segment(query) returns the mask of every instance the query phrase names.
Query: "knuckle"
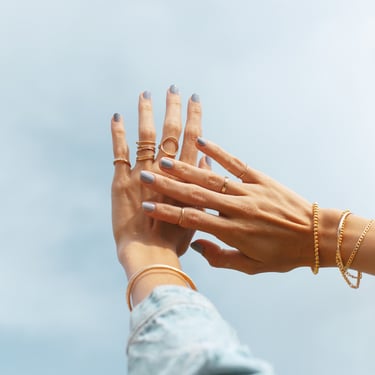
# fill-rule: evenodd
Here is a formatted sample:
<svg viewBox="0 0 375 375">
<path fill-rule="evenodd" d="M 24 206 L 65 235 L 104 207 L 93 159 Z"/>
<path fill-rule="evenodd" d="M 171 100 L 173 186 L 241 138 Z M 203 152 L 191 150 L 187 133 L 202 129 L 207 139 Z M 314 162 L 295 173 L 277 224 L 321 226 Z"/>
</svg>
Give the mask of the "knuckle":
<svg viewBox="0 0 375 375">
<path fill-rule="evenodd" d="M 142 101 L 139 103 L 139 107 L 140 111 L 148 112 L 152 112 L 152 104 L 148 101 Z"/>
<path fill-rule="evenodd" d="M 194 203 L 195 204 L 199 206 L 205 207 L 207 200 L 205 195 L 203 191 L 200 187 L 194 187 L 192 186 L 191 188 L 190 195 L 193 199 Z"/>
<path fill-rule="evenodd" d="M 112 183 L 112 185 L 111 190 L 113 195 L 118 195 L 122 194 L 126 191 L 127 187 L 127 185 L 125 181 L 121 179 L 117 178 L 115 178 Z"/>
<path fill-rule="evenodd" d="M 207 182 L 206 180 L 207 187 L 211 190 L 216 191 L 216 192 L 221 190 L 222 185 L 224 184 L 224 180 L 219 182 L 218 178 L 217 177 L 214 173 L 209 173 L 207 176 Z"/>
<path fill-rule="evenodd" d="M 198 226 L 201 220 L 200 215 L 200 211 L 196 209 L 189 209 L 188 215 L 186 215 L 186 221 L 189 226 L 194 228 Z"/>
<path fill-rule="evenodd" d="M 142 128 L 139 130 L 139 134 L 140 140 L 144 140 L 148 141 L 148 140 L 152 141 L 155 139 L 156 135 L 155 131 L 153 129 L 147 128 Z"/>
<path fill-rule="evenodd" d="M 181 128 L 181 122 L 178 118 L 174 118 L 170 117 L 165 119 L 164 126 L 167 128 L 174 128 L 178 129 Z"/>
</svg>

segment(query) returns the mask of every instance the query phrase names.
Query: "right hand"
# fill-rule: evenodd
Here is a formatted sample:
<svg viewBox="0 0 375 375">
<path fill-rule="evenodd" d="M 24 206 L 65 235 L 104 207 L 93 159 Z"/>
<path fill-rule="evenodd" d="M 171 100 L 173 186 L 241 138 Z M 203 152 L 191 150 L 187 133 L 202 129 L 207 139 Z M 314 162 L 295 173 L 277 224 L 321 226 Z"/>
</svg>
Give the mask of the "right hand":
<svg viewBox="0 0 375 375">
<path fill-rule="evenodd" d="M 169 196 L 190 206 L 202 207 L 218 211 L 218 216 L 190 207 L 185 208 L 184 218 L 180 226 L 210 233 L 235 249 L 223 249 L 210 241 L 201 239 L 194 242 L 193 247 L 201 253 L 214 267 L 232 268 L 250 274 L 273 271 L 278 272 L 285 272 L 297 267 L 314 265 L 312 209 L 312 204 L 274 180 L 251 168 L 213 143 L 198 138 L 197 148 L 215 160 L 232 174 L 241 177 L 243 183 L 229 180 L 209 170 L 203 170 L 183 162 L 169 159 L 174 165 L 168 168 L 163 167 L 163 158 L 160 164 L 162 170 L 175 178 L 171 179 L 164 175 L 155 173 L 154 183 L 145 185 L 152 190 Z M 145 213 L 156 219 L 176 224 L 181 214 L 181 207 L 155 202 L 156 206 L 155 211 Z M 334 220 L 338 219 L 335 213 Z"/>
</svg>

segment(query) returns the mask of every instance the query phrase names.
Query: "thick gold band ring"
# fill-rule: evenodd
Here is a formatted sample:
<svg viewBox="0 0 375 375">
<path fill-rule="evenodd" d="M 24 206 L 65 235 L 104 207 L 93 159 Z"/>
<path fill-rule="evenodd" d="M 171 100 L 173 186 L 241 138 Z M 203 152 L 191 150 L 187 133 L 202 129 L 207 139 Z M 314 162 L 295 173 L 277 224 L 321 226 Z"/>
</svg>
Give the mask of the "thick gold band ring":
<svg viewBox="0 0 375 375">
<path fill-rule="evenodd" d="M 220 191 L 220 193 L 223 193 L 224 194 L 227 190 L 229 179 L 226 175 L 224 178 L 224 182 Z"/>
<path fill-rule="evenodd" d="M 170 157 L 174 157 L 176 156 L 179 149 L 179 146 L 178 139 L 172 136 L 168 136 L 170 137 L 167 137 L 162 141 L 158 147 L 158 148 L 168 156 Z M 167 141 L 172 141 L 174 144 L 176 148 L 176 151 L 172 153 L 167 151 L 166 151 L 164 146 Z"/>
<path fill-rule="evenodd" d="M 129 162 L 130 161 L 124 158 L 115 158 L 113 161 L 114 166 L 117 162 L 122 162 L 129 166 L 131 169 L 131 163 Z"/>
</svg>

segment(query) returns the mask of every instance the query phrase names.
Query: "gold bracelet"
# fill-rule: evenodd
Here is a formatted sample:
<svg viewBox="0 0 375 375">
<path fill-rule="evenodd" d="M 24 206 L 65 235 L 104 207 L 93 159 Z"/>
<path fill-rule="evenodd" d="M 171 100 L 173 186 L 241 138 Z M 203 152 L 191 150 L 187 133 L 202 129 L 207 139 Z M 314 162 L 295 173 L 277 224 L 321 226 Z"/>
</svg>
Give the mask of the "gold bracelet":
<svg viewBox="0 0 375 375">
<path fill-rule="evenodd" d="M 133 308 L 131 297 L 131 293 L 134 286 L 137 280 L 143 275 L 153 270 L 158 270 L 171 271 L 179 277 L 189 286 L 194 290 L 198 290 L 196 286 L 190 277 L 180 269 L 168 265 L 160 264 L 156 264 L 147 266 L 141 269 L 131 276 L 129 280 L 126 295 L 127 304 L 131 312 Z"/>
<path fill-rule="evenodd" d="M 315 262 L 314 267 L 311 267 L 312 271 L 314 275 L 318 274 L 320 265 L 319 254 L 319 236 L 318 232 L 319 220 L 319 210 L 318 203 L 314 201 L 313 206 L 313 227 L 314 247 L 314 256 Z"/>
<path fill-rule="evenodd" d="M 349 286 L 354 289 L 358 289 L 362 278 L 362 272 L 357 271 L 357 275 L 353 275 L 348 271 L 355 257 L 356 256 L 363 241 L 368 232 L 371 228 L 375 220 L 370 220 L 364 229 L 359 238 L 354 248 L 347 261 L 345 266 L 342 261 L 341 250 L 343 239 L 344 229 L 346 218 L 351 214 L 349 210 L 345 210 L 342 215 L 338 226 L 337 237 L 336 263 L 344 279 Z M 351 282 L 350 278 L 356 280 L 355 284 Z"/>
</svg>

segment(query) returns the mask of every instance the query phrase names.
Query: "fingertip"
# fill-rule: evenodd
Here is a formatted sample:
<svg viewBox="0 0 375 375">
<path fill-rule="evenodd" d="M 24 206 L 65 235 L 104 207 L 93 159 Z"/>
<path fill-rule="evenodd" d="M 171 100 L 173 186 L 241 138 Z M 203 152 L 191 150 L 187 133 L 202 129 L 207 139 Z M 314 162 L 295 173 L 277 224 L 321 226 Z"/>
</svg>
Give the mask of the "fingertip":
<svg viewBox="0 0 375 375">
<path fill-rule="evenodd" d="M 121 120 L 121 114 L 119 113 L 114 113 L 112 117 L 112 120 L 115 122 L 120 122 Z"/>
<path fill-rule="evenodd" d="M 154 203 L 150 202 L 142 202 L 142 208 L 144 211 L 149 213 L 155 211 L 156 205 Z"/>
</svg>

